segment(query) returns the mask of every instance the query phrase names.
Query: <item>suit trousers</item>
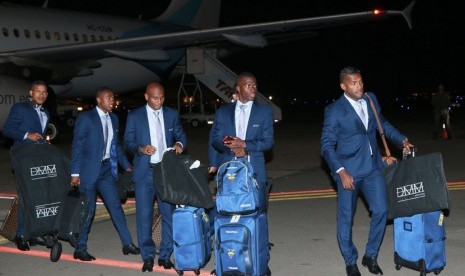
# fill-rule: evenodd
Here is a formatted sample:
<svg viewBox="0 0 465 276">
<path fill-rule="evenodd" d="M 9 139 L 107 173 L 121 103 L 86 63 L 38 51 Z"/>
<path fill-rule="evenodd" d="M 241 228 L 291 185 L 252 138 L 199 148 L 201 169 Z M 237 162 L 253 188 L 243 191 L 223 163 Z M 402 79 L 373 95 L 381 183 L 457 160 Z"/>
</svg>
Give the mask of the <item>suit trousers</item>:
<svg viewBox="0 0 465 276">
<path fill-rule="evenodd" d="M 374 169 L 368 176 L 361 178 L 354 178 L 355 190 L 345 190 L 342 186 L 339 176 L 335 177 L 337 184 L 338 191 L 337 208 L 337 235 L 339 246 L 345 262 L 346 266 L 356 264 L 358 257 L 358 253 L 352 239 L 352 232 L 353 218 L 355 213 L 359 191 L 362 193 L 369 207 L 371 218 L 368 240 L 365 251 L 365 255 L 369 257 L 377 257 L 380 246 L 383 239 L 386 226 L 388 209 L 387 197 L 384 177 L 379 169 Z"/>
<path fill-rule="evenodd" d="M 96 200 L 97 192 L 100 194 L 110 214 L 112 220 L 116 228 L 123 246 L 133 242 L 130 233 L 128 229 L 125 215 L 121 205 L 116 179 L 112 174 L 110 162 L 101 163 L 100 173 L 95 183 L 80 183 L 80 192 L 87 196 L 89 201 L 89 217 L 84 226 L 78 246 L 76 247 L 76 251 L 87 251 L 87 244 L 88 236 L 95 213 L 96 207 Z"/>
<path fill-rule="evenodd" d="M 159 259 L 166 260 L 170 259 L 173 249 L 172 224 L 172 214 L 175 207 L 171 204 L 157 199 L 156 190 L 153 180 L 153 170 L 149 169 L 147 172 L 143 182 L 135 182 L 136 213 L 137 233 L 138 242 L 140 247 L 142 260 L 149 258 L 155 258 L 155 245 L 152 239 L 152 227 L 154 203 L 156 199 L 162 220 L 162 237 L 160 247 Z"/>
</svg>

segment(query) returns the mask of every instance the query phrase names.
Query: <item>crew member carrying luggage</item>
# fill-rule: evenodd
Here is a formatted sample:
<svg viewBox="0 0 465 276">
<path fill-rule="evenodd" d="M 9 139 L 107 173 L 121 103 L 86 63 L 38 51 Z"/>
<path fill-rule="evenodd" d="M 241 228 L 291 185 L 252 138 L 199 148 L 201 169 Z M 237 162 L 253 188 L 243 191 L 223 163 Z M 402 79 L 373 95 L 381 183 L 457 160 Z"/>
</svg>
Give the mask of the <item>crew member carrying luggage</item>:
<svg viewBox="0 0 465 276">
<path fill-rule="evenodd" d="M 220 154 L 218 158 L 220 166 L 217 182 L 223 181 L 225 175 L 221 175 L 221 166 L 225 166 L 236 157 L 248 157 L 240 160 L 248 163 L 250 157 L 250 167 L 256 182 L 249 183 L 255 191 L 256 197 L 252 194 L 252 198 L 256 200 L 256 208 L 243 212 L 245 210 L 231 210 L 222 214 L 222 210 L 217 209 L 218 213 L 215 219 L 215 228 L 216 246 L 215 257 L 216 261 L 215 270 L 217 275 L 222 275 L 226 272 L 260 276 L 272 274 L 268 266 L 269 258 L 268 227 L 266 212 L 267 179 L 266 174 L 264 153 L 272 148 L 274 143 L 273 130 L 273 120 L 271 108 L 254 102 L 257 91 L 257 82 L 255 76 L 247 71 L 238 75 L 235 88 L 238 96 L 238 100 L 220 107 L 216 113 L 214 123 L 210 135 L 210 139 L 213 146 Z M 227 252 L 228 242 L 224 242 L 231 239 L 239 241 L 242 246 L 228 249 L 232 251 Z M 236 263 L 232 264 L 224 261 L 223 254 L 232 254 Z M 226 228 L 234 228 L 239 235 L 235 237 L 223 237 L 227 233 L 232 233 Z M 235 175 L 231 173 L 230 178 L 236 180 Z M 245 254 L 237 255 L 245 250 Z M 222 204 L 217 201 L 217 207 Z"/>
</svg>

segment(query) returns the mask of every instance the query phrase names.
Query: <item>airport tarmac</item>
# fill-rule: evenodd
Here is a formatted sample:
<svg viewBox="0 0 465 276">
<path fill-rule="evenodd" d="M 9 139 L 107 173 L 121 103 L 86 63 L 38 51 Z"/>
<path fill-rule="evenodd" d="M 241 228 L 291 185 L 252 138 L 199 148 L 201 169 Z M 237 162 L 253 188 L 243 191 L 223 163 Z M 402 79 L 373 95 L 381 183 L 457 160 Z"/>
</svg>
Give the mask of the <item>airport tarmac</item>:
<svg viewBox="0 0 465 276">
<path fill-rule="evenodd" d="M 273 182 L 272 194 L 270 198 L 269 216 L 270 242 L 274 244 L 269 265 L 274 275 L 299 275 L 322 276 L 345 275 L 345 266 L 339 250 L 336 238 L 336 194 L 320 156 L 321 118 L 312 117 L 283 121 L 275 126 L 275 145 L 272 152 L 268 155 L 267 171 Z M 17 250 L 14 244 L 4 239 L 0 244 L 0 275 L 10 276 L 29 275 L 47 276 L 52 274 L 72 276 L 83 275 L 140 275 L 142 264 L 139 256 L 124 256 L 121 251 L 121 245 L 115 229 L 105 214 L 100 212 L 98 221 L 94 222 L 89 238 L 89 252 L 98 259 L 92 262 L 83 262 L 72 260 L 73 249 L 67 242 L 63 242 L 63 253 L 60 260 L 54 264 L 49 258 L 50 249 L 40 246 L 31 247 L 31 251 L 23 252 Z M 418 155 L 434 152 L 442 152 L 445 172 L 449 185 L 451 208 L 449 216 L 445 218 L 447 265 L 440 275 L 449 276 L 463 275 L 465 255 L 465 174 L 463 158 L 465 146 L 465 120 L 461 117 L 453 117 L 454 138 L 450 140 L 432 140 L 429 122 L 419 115 L 410 117 L 402 116 L 393 116 L 392 123 L 408 136 L 410 141 L 418 147 Z M 393 260 L 393 225 L 388 223 L 384 240 L 377 260 L 385 275 L 417 275 L 420 273 L 404 267 L 397 272 Z M 360 199 L 353 229 L 353 237 L 360 256 L 358 263 L 362 275 L 372 275 L 360 264 L 368 234 L 369 217 L 366 209 Z M 207 162 L 207 141 L 209 128 L 197 128 L 185 127 L 188 137 L 188 154 L 203 162 Z M 9 163 L 8 149 L 0 148 L 0 194 L 7 195 L 15 193 L 15 186 Z M 136 243 L 136 231 L 134 209 L 131 203 L 126 203 L 125 207 L 129 229 Z M 57 146 L 69 153 L 71 134 L 63 134 Z M 11 202 L 9 199 L 1 199 L 0 204 L 0 220 L 4 218 Z M 202 271 L 200 275 L 209 275 L 214 266 L 214 258 L 212 254 L 212 259 Z M 161 275 L 176 275 L 175 270 L 164 270 L 156 267 L 154 273 Z M 184 275 L 195 275 L 189 271 Z"/>
</svg>

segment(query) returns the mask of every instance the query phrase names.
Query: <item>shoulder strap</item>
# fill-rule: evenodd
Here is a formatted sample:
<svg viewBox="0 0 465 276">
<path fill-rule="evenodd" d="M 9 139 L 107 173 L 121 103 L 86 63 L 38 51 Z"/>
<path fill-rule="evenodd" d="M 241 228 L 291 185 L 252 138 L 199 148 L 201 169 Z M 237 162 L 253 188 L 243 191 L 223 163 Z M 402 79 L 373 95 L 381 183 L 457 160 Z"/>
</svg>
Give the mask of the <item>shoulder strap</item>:
<svg viewBox="0 0 465 276">
<path fill-rule="evenodd" d="M 368 94 L 369 93 L 365 93 L 366 97 L 369 99 L 370 105 L 372 109 L 376 119 L 378 127 L 378 130 L 380 134 L 385 150 L 387 157 L 391 157 L 391 154 L 386 141 L 383 128 L 380 121 L 377 110 L 372 100 Z"/>
</svg>

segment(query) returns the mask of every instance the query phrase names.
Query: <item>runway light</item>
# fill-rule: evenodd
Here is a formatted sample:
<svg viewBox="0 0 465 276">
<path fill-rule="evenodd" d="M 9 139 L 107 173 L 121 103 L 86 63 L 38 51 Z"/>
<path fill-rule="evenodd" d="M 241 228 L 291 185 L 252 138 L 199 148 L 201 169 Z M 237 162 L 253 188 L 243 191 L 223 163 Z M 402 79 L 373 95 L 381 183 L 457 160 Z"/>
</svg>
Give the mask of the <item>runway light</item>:
<svg viewBox="0 0 465 276">
<path fill-rule="evenodd" d="M 270 101 L 271 99 L 272 101 L 273 97 L 271 95 L 268 97 Z"/>
<path fill-rule="evenodd" d="M 384 13 L 386 11 L 378 9 L 375 9 L 371 12 L 375 15 L 380 15 Z"/>
</svg>

